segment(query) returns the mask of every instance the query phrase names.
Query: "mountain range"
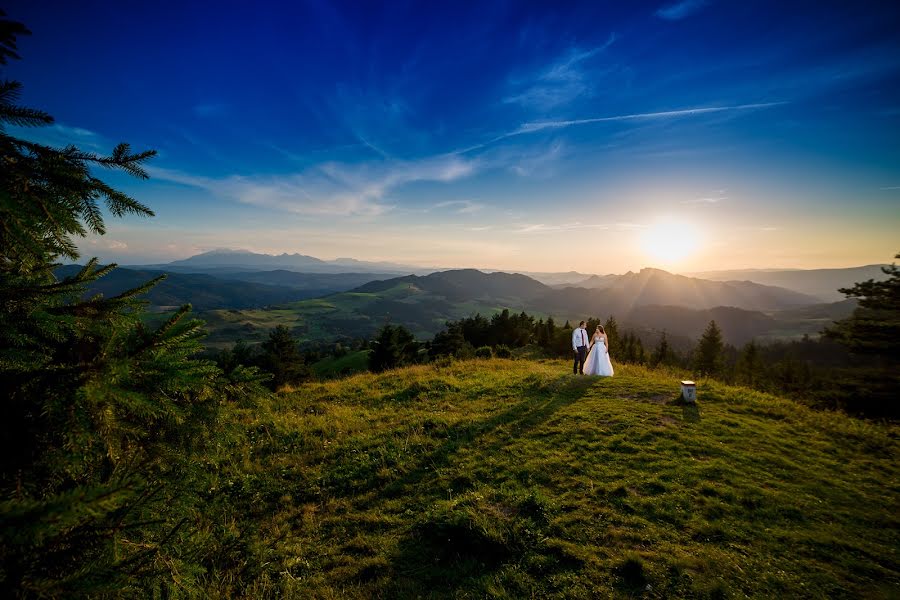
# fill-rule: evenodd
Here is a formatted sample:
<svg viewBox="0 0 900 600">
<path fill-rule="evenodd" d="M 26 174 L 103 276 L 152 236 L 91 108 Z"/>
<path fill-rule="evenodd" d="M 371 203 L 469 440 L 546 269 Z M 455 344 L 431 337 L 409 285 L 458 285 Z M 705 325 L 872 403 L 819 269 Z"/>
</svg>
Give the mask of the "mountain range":
<svg viewBox="0 0 900 600">
<path fill-rule="evenodd" d="M 326 260 L 298 253 L 271 255 L 239 250 L 222 249 L 203 253 L 184 259 L 163 264 L 132 266 L 136 269 L 185 273 L 204 273 L 227 279 L 237 279 L 273 285 L 286 285 L 300 289 L 322 291 L 343 291 L 370 281 L 387 279 L 391 277 L 413 275 L 423 276 L 446 268 L 427 268 L 382 261 L 368 261 L 349 258 Z M 710 281 L 742 283 L 750 282 L 763 285 L 784 288 L 813 298 L 819 303 L 840 301 L 845 297 L 837 290 L 868 279 L 885 279 L 885 274 L 881 271 L 882 265 L 869 265 L 859 267 L 835 269 L 730 270 L 687 273 L 687 277 Z M 622 278 L 630 275 L 580 273 L 576 271 L 558 272 L 543 272 L 521 271 L 523 275 L 555 288 L 575 287 L 593 289 L 607 289 L 616 285 L 624 285 Z M 348 275 L 346 279 L 336 278 L 316 279 L 323 275 Z M 301 275 L 288 275 L 289 271 Z"/>
<path fill-rule="evenodd" d="M 851 286 L 855 283 L 871 279 L 882 280 L 887 277 L 881 269 L 887 265 L 876 264 L 849 268 L 803 270 L 799 269 L 785 270 L 745 270 L 715 271 L 692 273 L 691 276 L 714 281 L 751 281 L 768 285 L 784 287 L 816 297 L 823 301 L 834 302 L 844 299 L 844 295 L 837 290 Z"/>
<path fill-rule="evenodd" d="M 86 296 L 98 294 L 110 297 L 139 286 L 156 277 L 165 274 L 166 279 L 154 286 L 144 297 L 156 311 L 169 309 L 191 303 L 196 311 L 203 311 L 228 308 L 252 308 L 280 304 L 321 295 L 320 290 L 301 290 L 291 287 L 225 279 L 203 274 L 184 274 L 145 269 L 132 269 L 118 267 L 89 286 Z M 81 265 L 65 265 L 56 269 L 56 277 L 62 278 L 74 275 L 81 269 Z"/>
<path fill-rule="evenodd" d="M 203 272 L 207 269 L 220 269 L 263 271 L 282 269 L 308 273 L 337 273 L 370 272 L 398 274 L 429 272 L 436 270 L 387 262 L 379 262 L 363 261 L 351 258 L 340 258 L 332 260 L 325 260 L 299 253 L 275 255 L 262 254 L 241 250 L 220 249 L 202 253 L 188 258 L 160 265 L 147 265 L 153 268 L 162 268 L 184 272 Z"/>
<path fill-rule="evenodd" d="M 884 275 L 877 264 L 859 268 L 804 271 L 724 271 L 705 274 L 711 279 L 681 275 L 650 268 L 618 275 L 593 275 L 576 272 L 544 273 L 481 272 L 472 268 L 426 272 L 407 265 L 349 259 L 324 260 L 300 254 L 267 255 L 240 251 L 213 251 L 165 265 L 117 269 L 91 286 L 89 293 L 114 295 L 167 271 L 169 277 L 146 296 L 156 310 L 165 310 L 189 302 L 209 322 L 212 344 L 223 345 L 242 339 L 259 342 L 275 324 L 286 324 L 303 340 L 318 341 L 370 336 L 387 321 L 405 325 L 420 337 L 431 337 L 448 321 L 480 312 L 486 316 L 504 308 L 567 320 L 614 315 L 621 323 L 652 339 L 665 329 L 673 340 L 690 343 L 713 318 L 719 323 L 728 342 L 739 344 L 754 338 L 782 339 L 818 333 L 823 327 L 853 312 L 855 301 L 822 302 L 843 296 L 827 286 L 849 287 L 856 281 Z M 60 269 L 61 276 L 75 272 L 76 265 Z M 784 282 L 784 287 L 749 279 Z"/>
<path fill-rule="evenodd" d="M 605 288 L 554 288 L 523 275 L 467 269 L 406 276 L 370 282 L 349 291 L 318 298 L 289 303 L 272 309 L 212 311 L 203 316 L 210 322 L 212 344 L 223 345 L 241 338 L 251 342 L 262 340 L 270 328 L 280 323 L 291 327 L 299 338 L 309 341 L 369 337 L 386 321 L 404 325 L 420 338 L 428 338 L 441 329 L 446 321 L 478 313 L 489 315 L 504 308 L 526 312 L 540 317 L 553 316 L 560 321 L 614 315 L 623 325 L 636 330 L 646 339 L 655 339 L 663 330 L 686 343 L 697 338 L 710 320 L 717 320 L 728 343 L 741 344 L 755 337 L 794 337 L 807 333 L 812 335 L 823 328 L 822 313 L 839 318 L 852 312 L 853 302 L 831 309 L 811 310 L 817 299 L 789 290 L 747 282 L 711 282 L 650 269 L 618 276 Z M 795 312 L 802 308 L 811 314 Z"/>
</svg>

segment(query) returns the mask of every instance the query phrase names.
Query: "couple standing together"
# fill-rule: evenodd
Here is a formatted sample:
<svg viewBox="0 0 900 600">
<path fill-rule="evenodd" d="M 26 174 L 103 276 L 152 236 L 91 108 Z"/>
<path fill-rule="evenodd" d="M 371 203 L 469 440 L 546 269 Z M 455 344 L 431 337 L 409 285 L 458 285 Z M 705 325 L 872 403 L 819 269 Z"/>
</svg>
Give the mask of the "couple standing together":
<svg viewBox="0 0 900 600">
<path fill-rule="evenodd" d="M 586 321 L 581 321 L 572 334 L 572 344 L 574 355 L 573 373 L 577 375 L 580 371 L 584 375 L 609 376 L 614 374 L 608 351 L 608 338 L 603 327 L 598 325 L 590 340 L 585 329 Z"/>
</svg>

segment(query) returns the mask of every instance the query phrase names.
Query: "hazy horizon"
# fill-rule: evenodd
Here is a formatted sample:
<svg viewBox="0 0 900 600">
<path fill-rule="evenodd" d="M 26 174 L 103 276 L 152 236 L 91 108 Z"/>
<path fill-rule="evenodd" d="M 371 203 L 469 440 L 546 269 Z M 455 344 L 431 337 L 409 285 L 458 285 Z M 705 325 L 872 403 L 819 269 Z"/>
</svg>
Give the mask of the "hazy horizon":
<svg viewBox="0 0 900 600">
<path fill-rule="evenodd" d="M 146 183 L 112 174 L 109 181 L 154 209 L 154 219 L 107 219 L 108 235 L 82 240 L 82 255 L 125 264 L 163 263 L 224 246 L 271 254 L 298 252 L 327 260 L 340 257 L 432 267 L 550 272 L 621 273 L 652 267 L 682 273 L 718 270 L 842 268 L 890 262 L 900 247 L 900 148 L 900 8 L 883 4 L 869 10 L 810 2 L 739 4 L 701 0 L 676 0 L 636 6 L 480 4 L 359 5 L 317 2 L 259 6 L 189 4 L 177 7 L 62 4 L 49 12 L 36 3 L 12 2 L 8 17 L 24 22 L 34 34 L 19 41 L 21 60 L 8 65 L 7 77 L 23 82 L 22 103 L 54 114 L 56 125 L 35 129 L 10 128 L 11 134 L 105 153 L 118 141 L 159 150 Z"/>
<path fill-rule="evenodd" d="M 629 271 L 637 272 L 646 268 L 663 270 L 676 274 L 691 276 L 699 274 L 732 271 L 776 271 L 832 269 L 846 269 L 889 264 L 893 261 L 885 261 L 860 264 L 850 264 L 842 266 L 802 268 L 793 267 L 740 268 L 688 270 L 668 268 L 663 266 L 648 264 L 635 268 L 612 271 L 580 271 L 576 269 L 544 271 L 527 268 L 499 268 L 488 265 L 448 264 L 443 265 L 437 264 L 416 263 L 411 261 L 370 259 L 348 256 L 324 257 L 301 251 L 290 251 L 274 253 L 258 252 L 244 248 L 232 248 L 223 247 L 202 250 L 195 254 L 163 261 L 145 260 L 117 260 L 113 258 L 102 258 L 100 262 L 115 262 L 124 267 L 161 265 L 182 260 L 205 253 L 248 253 L 263 254 L 274 257 L 284 255 L 297 255 L 306 256 L 326 261 L 353 260 L 376 263 L 382 262 L 419 269 L 451 270 L 456 269 L 475 269 L 487 272 L 494 271 L 532 273 L 555 273 L 576 272 L 588 275 L 620 275 Z M 286 267 L 274 266 L 271 269 L 283 269 Z"/>
</svg>

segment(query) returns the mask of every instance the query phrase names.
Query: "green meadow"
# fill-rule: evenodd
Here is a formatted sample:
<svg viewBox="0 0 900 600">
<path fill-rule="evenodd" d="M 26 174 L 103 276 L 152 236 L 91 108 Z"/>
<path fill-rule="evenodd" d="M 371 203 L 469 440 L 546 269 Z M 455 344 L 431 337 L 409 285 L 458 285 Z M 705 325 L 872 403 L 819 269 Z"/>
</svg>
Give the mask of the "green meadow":
<svg viewBox="0 0 900 600">
<path fill-rule="evenodd" d="M 234 417 L 251 440 L 233 451 L 243 480 L 221 480 L 221 489 L 244 499 L 257 526 L 254 557 L 233 567 L 243 581 L 209 575 L 206 585 L 210 595 L 313 598 L 524 598 L 687 597 L 892 598 L 900 593 L 900 476 L 897 426 L 857 420 L 838 413 L 815 411 L 791 401 L 710 381 L 700 381 L 696 406 L 679 401 L 679 373 L 625 365 L 608 379 L 573 377 L 569 362 L 492 359 L 410 367 L 377 375 L 366 373 L 280 392 L 267 407 L 236 408 Z"/>
<path fill-rule="evenodd" d="M 429 338 L 442 329 L 448 319 L 462 318 L 478 312 L 489 315 L 502 310 L 505 306 L 475 301 L 452 303 L 441 297 L 420 290 L 408 284 L 402 284 L 377 293 L 347 292 L 260 309 L 226 309 L 206 311 L 200 314 L 206 324 L 209 335 L 204 342 L 210 348 L 224 348 L 239 340 L 253 344 L 265 340 L 272 328 L 281 325 L 288 326 L 299 341 L 329 341 L 372 337 L 385 322 L 404 323 L 418 338 Z"/>
</svg>

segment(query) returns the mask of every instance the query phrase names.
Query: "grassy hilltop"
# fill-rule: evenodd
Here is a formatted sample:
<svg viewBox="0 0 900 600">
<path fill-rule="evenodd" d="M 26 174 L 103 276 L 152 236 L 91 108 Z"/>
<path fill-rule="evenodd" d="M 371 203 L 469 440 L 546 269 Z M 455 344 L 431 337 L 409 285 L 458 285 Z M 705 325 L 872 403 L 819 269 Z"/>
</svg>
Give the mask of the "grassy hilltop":
<svg viewBox="0 0 900 600">
<path fill-rule="evenodd" d="M 716 383 L 701 384 L 698 408 L 677 404 L 677 376 L 624 365 L 613 379 L 573 378 L 568 362 L 485 360 L 419 367 L 310 385 L 279 396 L 267 414 L 247 410 L 240 418 L 255 440 L 242 459 L 253 474 L 248 481 L 221 483 L 251 489 L 268 563 L 250 594 L 309 598 L 430 597 L 792 597 L 895 597 L 900 591 L 900 476 L 897 428 L 811 410 L 790 401 Z M 225 595 L 236 591 L 221 580 L 209 584 Z"/>
</svg>

